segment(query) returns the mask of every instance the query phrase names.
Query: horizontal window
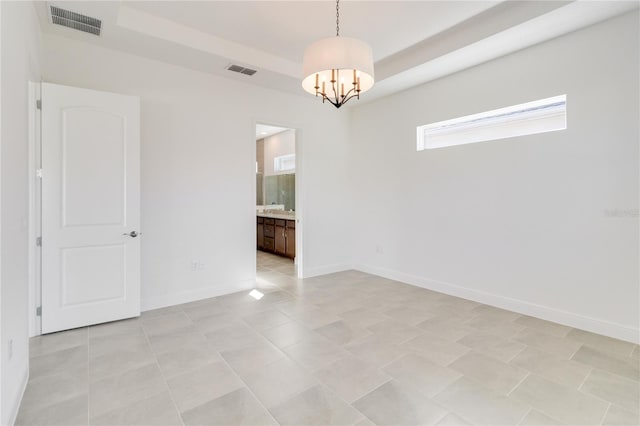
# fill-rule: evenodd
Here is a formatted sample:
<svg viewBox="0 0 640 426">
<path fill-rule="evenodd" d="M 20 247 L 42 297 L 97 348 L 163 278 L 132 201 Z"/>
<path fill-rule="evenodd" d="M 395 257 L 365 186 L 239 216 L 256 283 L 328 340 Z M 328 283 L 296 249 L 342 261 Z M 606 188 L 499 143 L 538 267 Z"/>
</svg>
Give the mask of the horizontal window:
<svg viewBox="0 0 640 426">
<path fill-rule="evenodd" d="M 295 154 L 288 154 L 290 155 L 279 156 L 274 158 L 274 172 L 286 171 L 295 169 Z"/>
<path fill-rule="evenodd" d="M 554 131 L 566 129 L 566 94 L 554 97 L 498 109 L 417 127 L 417 150 L 431 149 L 513 137 Z"/>
</svg>

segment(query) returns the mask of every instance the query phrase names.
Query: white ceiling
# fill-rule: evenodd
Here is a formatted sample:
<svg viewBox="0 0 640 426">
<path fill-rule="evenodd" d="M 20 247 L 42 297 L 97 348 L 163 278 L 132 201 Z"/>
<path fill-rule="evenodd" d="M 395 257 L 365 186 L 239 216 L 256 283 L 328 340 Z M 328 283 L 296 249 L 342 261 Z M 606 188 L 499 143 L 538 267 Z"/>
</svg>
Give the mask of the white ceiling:
<svg viewBox="0 0 640 426">
<path fill-rule="evenodd" d="M 274 126 L 257 123 L 256 126 L 256 140 L 261 139 L 280 133 L 284 131 L 289 130 L 288 128 Z"/>
<path fill-rule="evenodd" d="M 132 2 L 124 1 L 65 1 L 37 2 L 37 9 L 45 32 L 131 53 L 270 88 L 306 95 L 301 87 L 302 57 L 306 46 L 317 39 L 335 35 L 335 2 L 325 1 L 167 1 Z M 345 36 L 357 37 L 370 44 L 374 53 L 376 84 L 372 90 L 362 95 L 361 103 L 441 77 L 606 19 L 638 7 L 638 1 L 346 1 L 340 4 L 340 33 Z M 103 20 L 103 34 L 98 37 L 51 24 L 48 18 L 48 3 Z M 231 62 L 259 70 L 252 78 L 225 70 Z"/>
<path fill-rule="evenodd" d="M 171 20 L 206 33 L 258 49 L 301 64 L 305 47 L 317 39 L 334 36 L 336 27 L 335 1 L 259 2 L 183 2 L 151 1 L 151 2 L 130 2 L 129 7 Z M 341 35 L 360 38 L 375 46 L 373 58 L 377 61 L 436 34 L 495 5 L 500 1 L 457 1 L 365 2 L 344 1 L 340 6 Z M 395 26 L 402 25 L 402 31 Z"/>
</svg>

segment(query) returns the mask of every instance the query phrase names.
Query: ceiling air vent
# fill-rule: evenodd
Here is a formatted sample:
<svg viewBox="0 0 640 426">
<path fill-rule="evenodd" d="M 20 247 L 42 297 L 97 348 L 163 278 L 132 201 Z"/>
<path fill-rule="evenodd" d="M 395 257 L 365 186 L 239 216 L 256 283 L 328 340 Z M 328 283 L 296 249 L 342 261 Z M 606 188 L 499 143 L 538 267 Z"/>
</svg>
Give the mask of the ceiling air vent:
<svg viewBox="0 0 640 426">
<path fill-rule="evenodd" d="M 257 71 L 253 69 L 248 68 L 233 64 L 227 66 L 227 70 L 243 74 L 250 76 L 254 75 Z"/>
<path fill-rule="evenodd" d="M 50 10 L 52 22 L 54 24 L 63 26 L 99 36 L 101 32 L 101 20 L 77 13 L 54 6 L 50 4 Z"/>
</svg>

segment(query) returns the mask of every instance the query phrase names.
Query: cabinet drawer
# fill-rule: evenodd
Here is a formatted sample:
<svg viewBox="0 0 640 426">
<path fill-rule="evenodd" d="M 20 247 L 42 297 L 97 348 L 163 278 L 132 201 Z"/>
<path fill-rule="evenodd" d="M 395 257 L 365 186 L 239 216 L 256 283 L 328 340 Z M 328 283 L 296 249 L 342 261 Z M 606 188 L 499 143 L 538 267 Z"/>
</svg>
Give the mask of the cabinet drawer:
<svg viewBox="0 0 640 426">
<path fill-rule="evenodd" d="M 274 225 L 275 221 L 275 219 L 271 218 L 264 218 L 264 221 L 265 225 Z"/>
<path fill-rule="evenodd" d="M 264 234 L 265 238 L 268 237 L 273 238 L 275 235 L 275 226 L 273 225 L 264 225 Z"/>
<path fill-rule="evenodd" d="M 287 228 L 291 228 L 295 229 L 295 220 L 287 220 L 286 222 L 286 226 Z"/>
<path fill-rule="evenodd" d="M 267 250 L 274 250 L 275 246 L 274 238 L 266 237 L 264 239 L 264 249 Z"/>
<path fill-rule="evenodd" d="M 257 223 L 260 224 L 264 223 L 264 218 L 262 217 L 257 217 Z"/>
<path fill-rule="evenodd" d="M 275 225 L 280 227 L 284 227 L 286 221 L 282 219 L 276 219 L 275 221 Z"/>
</svg>

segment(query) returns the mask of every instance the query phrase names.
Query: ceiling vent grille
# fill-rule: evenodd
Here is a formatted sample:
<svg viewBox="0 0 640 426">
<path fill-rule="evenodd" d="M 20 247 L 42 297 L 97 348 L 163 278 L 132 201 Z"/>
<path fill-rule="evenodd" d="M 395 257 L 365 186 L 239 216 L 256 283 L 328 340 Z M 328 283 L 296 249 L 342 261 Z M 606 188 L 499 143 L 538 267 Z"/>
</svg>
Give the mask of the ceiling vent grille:
<svg viewBox="0 0 640 426">
<path fill-rule="evenodd" d="M 101 20 L 77 13 L 54 6 L 50 4 L 50 10 L 52 22 L 54 24 L 63 26 L 99 36 L 101 32 Z"/>
<path fill-rule="evenodd" d="M 227 66 L 227 70 L 243 74 L 250 76 L 252 76 L 258 71 L 256 70 L 252 69 L 240 66 L 241 65 L 230 64 L 232 65 Z"/>
</svg>

